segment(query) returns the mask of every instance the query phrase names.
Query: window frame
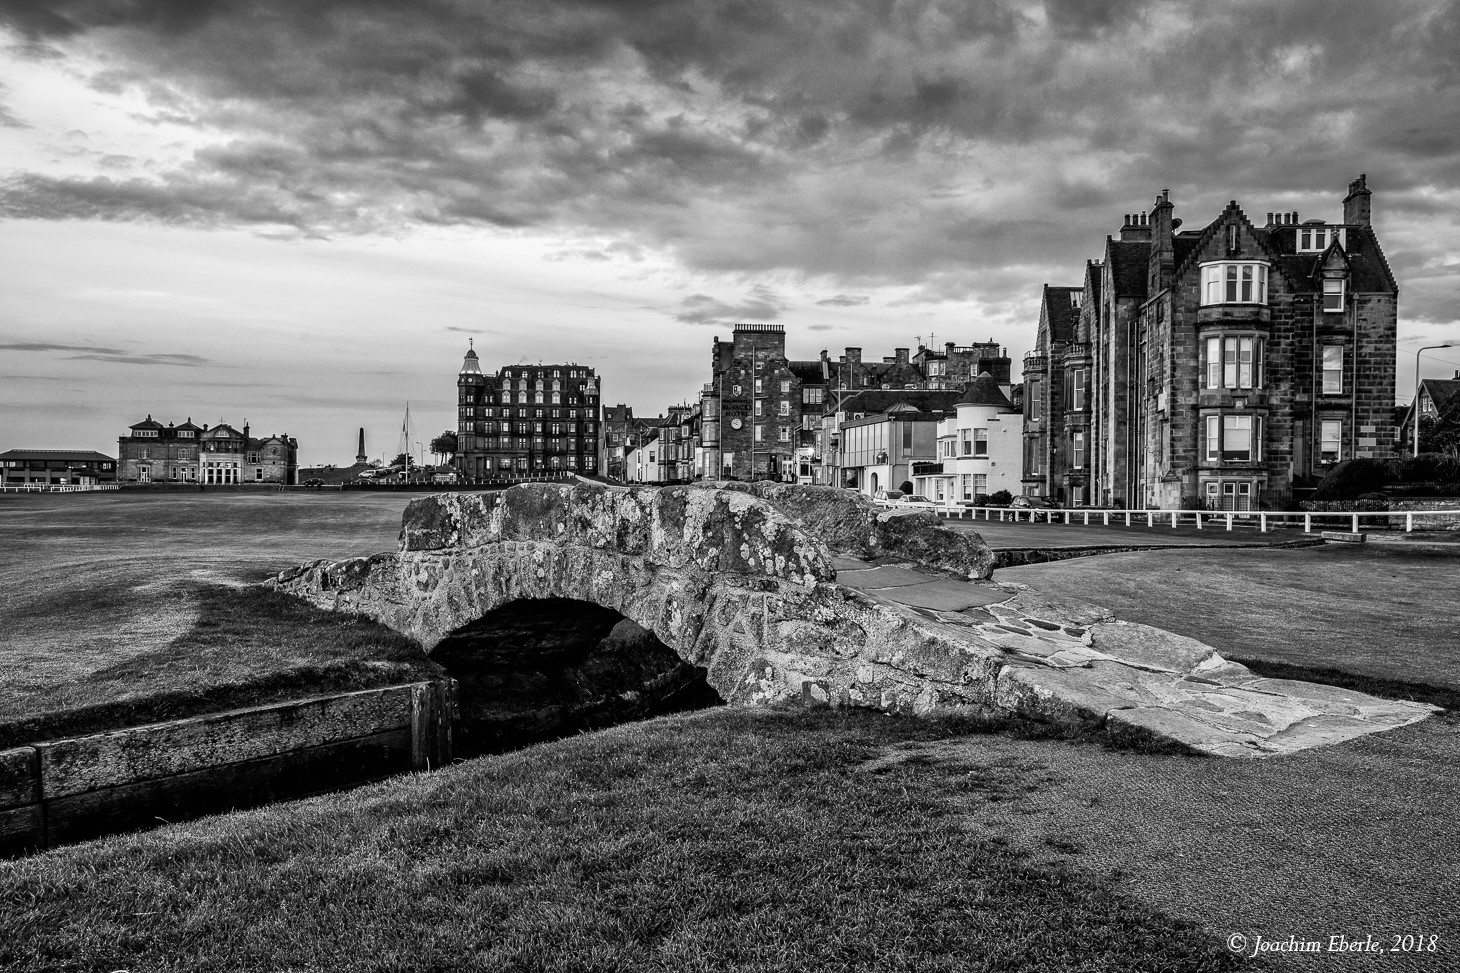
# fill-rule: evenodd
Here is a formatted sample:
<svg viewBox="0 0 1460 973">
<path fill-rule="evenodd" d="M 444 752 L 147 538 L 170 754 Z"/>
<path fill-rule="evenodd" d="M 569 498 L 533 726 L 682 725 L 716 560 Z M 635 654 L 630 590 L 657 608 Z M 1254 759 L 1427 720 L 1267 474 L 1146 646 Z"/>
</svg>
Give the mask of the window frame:
<svg viewBox="0 0 1460 973">
<path fill-rule="evenodd" d="M 1199 268 L 1201 272 L 1199 298 L 1202 307 L 1232 304 L 1255 306 L 1268 306 L 1269 267 L 1266 261 L 1222 260 L 1202 263 Z"/>
<path fill-rule="evenodd" d="M 1321 303 L 1323 313 L 1342 313 L 1346 308 L 1346 281 L 1342 278 L 1324 278 L 1322 282 Z M 1331 296 L 1337 299 L 1330 302 Z"/>
<path fill-rule="evenodd" d="M 1322 344 L 1319 356 L 1320 392 L 1324 395 L 1344 395 L 1344 346 L 1336 343 Z M 1334 353 L 1336 363 L 1335 367 L 1330 367 L 1330 352 Z M 1330 376 L 1335 376 L 1331 383 Z"/>
</svg>

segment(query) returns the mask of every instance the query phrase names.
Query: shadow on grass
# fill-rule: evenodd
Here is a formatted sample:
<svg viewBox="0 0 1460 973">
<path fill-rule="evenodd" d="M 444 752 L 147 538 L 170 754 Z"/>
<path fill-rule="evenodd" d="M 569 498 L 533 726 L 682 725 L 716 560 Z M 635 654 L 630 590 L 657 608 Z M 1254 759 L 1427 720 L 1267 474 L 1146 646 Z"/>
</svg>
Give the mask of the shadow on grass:
<svg viewBox="0 0 1460 973">
<path fill-rule="evenodd" d="M 37 706 L 0 720 L 0 748 L 312 696 L 366 689 L 439 677 L 443 670 L 428 660 L 418 643 L 368 619 L 323 610 L 265 588 L 203 584 L 184 589 L 183 595 L 196 600 L 199 614 L 190 629 L 157 651 L 144 653 L 94 671 L 67 686 L 69 704 L 57 710 Z"/>
<path fill-rule="evenodd" d="M 1232 657 L 1230 661 L 1243 665 L 1258 675 L 1268 678 L 1297 680 L 1328 685 L 1360 692 L 1382 698 L 1431 704 L 1452 712 L 1460 710 L 1460 690 L 1422 683 L 1387 679 L 1331 668 L 1302 666 L 1262 659 Z"/>
</svg>

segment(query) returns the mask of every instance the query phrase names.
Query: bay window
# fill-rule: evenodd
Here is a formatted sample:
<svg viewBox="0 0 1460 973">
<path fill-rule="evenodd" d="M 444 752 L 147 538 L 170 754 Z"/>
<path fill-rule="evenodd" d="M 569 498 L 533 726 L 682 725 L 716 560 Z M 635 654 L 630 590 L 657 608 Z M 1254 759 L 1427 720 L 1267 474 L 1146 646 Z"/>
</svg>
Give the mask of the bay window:
<svg viewBox="0 0 1460 973">
<path fill-rule="evenodd" d="M 1268 267 L 1260 262 L 1221 262 L 1202 265 L 1202 289 L 1201 304 L 1205 306 L 1228 303 L 1267 304 Z"/>
<path fill-rule="evenodd" d="M 1085 432 L 1075 430 L 1072 434 L 1071 451 L 1071 468 L 1076 469 L 1083 469 L 1085 465 Z"/>
<path fill-rule="evenodd" d="M 1262 337 L 1247 335 L 1216 335 L 1206 337 L 1203 345 L 1204 367 L 1204 388 L 1250 389 L 1263 387 L 1264 341 Z"/>
<path fill-rule="evenodd" d="M 973 431 L 973 455 L 976 457 L 986 457 L 988 454 L 988 430 L 985 428 L 975 428 Z"/>
</svg>

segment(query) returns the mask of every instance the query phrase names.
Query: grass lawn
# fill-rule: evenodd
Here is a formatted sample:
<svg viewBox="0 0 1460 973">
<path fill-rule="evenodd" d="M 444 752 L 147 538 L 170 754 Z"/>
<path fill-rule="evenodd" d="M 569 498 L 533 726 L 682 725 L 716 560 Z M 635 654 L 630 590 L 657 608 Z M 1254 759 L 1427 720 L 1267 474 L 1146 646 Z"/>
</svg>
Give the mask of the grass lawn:
<svg viewBox="0 0 1460 973">
<path fill-rule="evenodd" d="M 1193 549 L 1108 555 L 998 570 L 995 580 L 1027 583 L 1034 588 L 1106 606 L 1123 619 L 1149 624 L 1202 640 L 1231 659 L 1298 666 L 1323 682 L 1322 670 L 1334 670 L 1396 683 L 1413 683 L 1460 692 L 1460 639 L 1456 625 L 1460 610 L 1460 558 L 1408 556 L 1344 544 L 1298 549 Z"/>
<path fill-rule="evenodd" d="M 1215 932 L 1163 914 L 1094 877 L 1016 848 L 970 819 L 969 808 L 1019 799 L 1039 783 L 908 753 L 905 748 L 949 740 L 955 727 L 857 712 L 718 710 L 621 727 L 372 787 L 60 850 L 0 867 L 0 965 L 7 970 L 834 970 L 1224 970 L 1242 967 Z"/>
<path fill-rule="evenodd" d="M 0 747 L 69 732 L 83 732 L 332 690 L 360 688 L 419 677 L 432 669 L 408 641 L 380 626 L 317 611 L 267 592 L 241 586 L 303 561 L 392 550 L 408 494 L 211 493 L 0 495 L 0 618 Z"/>
</svg>

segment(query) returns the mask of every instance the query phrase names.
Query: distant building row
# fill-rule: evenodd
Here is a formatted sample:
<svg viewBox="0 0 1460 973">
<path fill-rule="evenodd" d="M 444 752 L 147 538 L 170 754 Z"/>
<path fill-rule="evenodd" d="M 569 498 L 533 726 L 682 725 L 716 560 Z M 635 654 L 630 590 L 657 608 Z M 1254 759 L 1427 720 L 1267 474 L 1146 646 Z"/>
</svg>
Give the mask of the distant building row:
<svg viewBox="0 0 1460 973">
<path fill-rule="evenodd" d="M 604 418 L 603 473 L 632 482 L 670 482 L 704 478 L 760 479 L 848 486 L 870 494 L 912 482 L 941 498 L 969 498 L 1001 489 L 1019 488 L 1018 388 L 1010 383 L 1011 360 L 997 343 L 897 349 L 879 361 L 863 360 L 861 347 L 850 347 L 834 360 L 826 350 L 817 359 L 793 360 L 786 355 L 784 329 L 781 325 L 737 324 L 729 341 L 713 340 L 710 377 L 696 402 L 674 406 L 656 419 L 635 419 L 627 405 L 608 408 Z"/>
<path fill-rule="evenodd" d="M 149 416 L 129 427 L 129 434 L 118 438 L 118 479 L 124 483 L 183 483 L 207 485 L 262 484 L 291 485 L 298 483 L 298 443 L 286 434 L 254 438 L 247 422 L 241 431 L 224 422 L 212 427 L 195 425 L 189 419 L 181 425 L 163 424 Z"/>
</svg>

